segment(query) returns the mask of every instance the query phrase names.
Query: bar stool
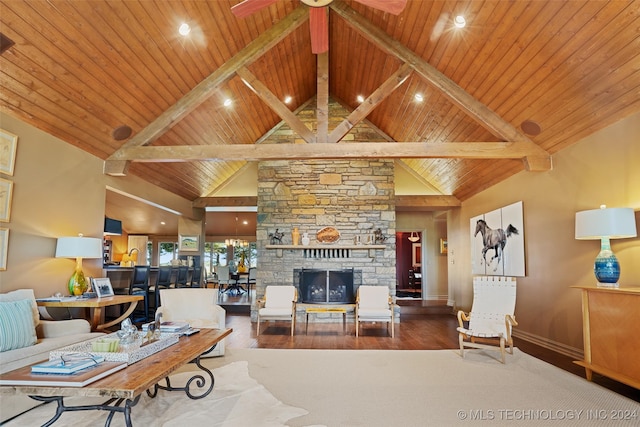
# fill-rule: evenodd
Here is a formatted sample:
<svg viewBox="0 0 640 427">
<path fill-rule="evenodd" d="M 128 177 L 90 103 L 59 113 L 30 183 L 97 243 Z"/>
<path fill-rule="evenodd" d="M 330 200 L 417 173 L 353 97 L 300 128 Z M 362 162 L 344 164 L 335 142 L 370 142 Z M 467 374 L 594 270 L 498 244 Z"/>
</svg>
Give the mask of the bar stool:
<svg viewBox="0 0 640 427">
<path fill-rule="evenodd" d="M 159 266 L 158 271 L 157 278 L 154 291 L 155 295 L 155 308 L 160 307 L 160 299 L 159 295 L 161 289 L 169 289 L 171 286 L 172 272 L 173 270 L 171 266 Z"/>
<path fill-rule="evenodd" d="M 133 322 L 140 321 L 149 322 L 149 282 L 150 266 L 134 266 L 133 274 L 129 289 L 129 295 L 143 295 L 144 315 L 143 317 L 135 318 L 136 312 L 133 313 L 131 317 Z"/>
</svg>

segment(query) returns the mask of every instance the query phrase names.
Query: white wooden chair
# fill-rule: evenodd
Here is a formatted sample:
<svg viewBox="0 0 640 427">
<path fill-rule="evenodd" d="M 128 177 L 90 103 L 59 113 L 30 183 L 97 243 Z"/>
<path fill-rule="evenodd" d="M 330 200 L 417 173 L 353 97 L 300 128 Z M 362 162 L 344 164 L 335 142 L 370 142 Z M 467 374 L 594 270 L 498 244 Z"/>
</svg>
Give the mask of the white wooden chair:
<svg viewBox="0 0 640 427">
<path fill-rule="evenodd" d="M 161 312 L 162 316 L 161 321 L 187 321 L 192 328 L 203 329 L 224 329 L 226 321 L 226 311 L 217 304 L 218 300 L 218 290 L 205 288 L 172 288 L 172 289 L 160 289 L 160 299 L 161 305 L 157 308 L 156 315 Z M 203 357 L 223 356 L 225 352 L 225 347 L 224 340 L 221 340 L 212 351 Z"/>
<path fill-rule="evenodd" d="M 469 314 L 458 310 L 458 319 L 459 325 L 457 329 L 459 336 L 460 354 L 464 358 L 464 347 L 494 350 L 501 351 L 501 362 L 505 364 L 505 346 L 509 346 L 509 353 L 513 355 L 513 340 L 511 335 L 512 327 L 518 325 L 514 315 L 516 299 L 516 279 L 512 277 L 492 276 L 488 277 L 482 276 L 476 276 L 473 281 L 474 296 L 471 310 Z M 469 322 L 467 328 L 464 324 L 465 320 Z"/>
<path fill-rule="evenodd" d="M 394 338 L 394 311 L 393 302 L 387 286 L 380 286 L 360 285 L 357 292 L 355 312 L 356 322 L 356 337 L 359 337 L 360 322 L 388 322 L 391 332 L 391 337 Z"/>
<path fill-rule="evenodd" d="M 257 323 L 257 330 L 256 334 L 260 335 L 260 322 L 263 320 L 278 320 L 291 322 L 291 336 L 294 336 L 296 313 L 297 289 L 293 286 L 266 286 L 264 299 L 258 300 Z"/>
</svg>

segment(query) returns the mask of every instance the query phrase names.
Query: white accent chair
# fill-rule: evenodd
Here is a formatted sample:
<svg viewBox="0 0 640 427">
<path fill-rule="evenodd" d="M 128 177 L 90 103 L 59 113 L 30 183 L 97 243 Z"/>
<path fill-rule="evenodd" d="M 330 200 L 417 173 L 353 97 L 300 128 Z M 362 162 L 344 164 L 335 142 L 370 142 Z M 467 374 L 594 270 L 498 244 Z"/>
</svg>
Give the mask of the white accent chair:
<svg viewBox="0 0 640 427">
<path fill-rule="evenodd" d="M 217 304 L 218 298 L 218 289 L 196 288 L 174 288 L 160 290 L 160 300 L 161 304 L 156 313 L 162 313 L 161 321 L 187 321 L 192 328 L 205 329 L 224 329 L 226 321 L 226 311 Z M 216 346 L 214 350 L 202 357 L 210 357 L 223 356 L 225 351 L 225 344 L 223 339 Z"/>
<path fill-rule="evenodd" d="M 264 320 L 270 320 L 291 321 L 291 336 L 294 335 L 295 328 L 296 312 L 297 290 L 294 286 L 287 285 L 285 286 L 266 286 L 264 299 L 258 300 L 257 323 L 257 328 L 256 335 L 260 335 L 260 322 Z"/>
<path fill-rule="evenodd" d="M 518 325 L 514 315 L 516 299 L 516 279 L 512 277 L 492 276 L 476 276 L 473 281 L 474 296 L 471 310 L 469 314 L 459 310 L 457 315 L 459 324 L 458 330 L 459 336 L 460 354 L 464 358 L 464 347 L 494 350 L 501 351 L 501 362 L 505 364 L 505 345 L 509 346 L 509 353 L 513 355 L 513 340 L 511 335 L 512 327 Z M 465 320 L 469 322 L 468 327 L 464 325 Z"/>
<path fill-rule="evenodd" d="M 388 287 L 384 286 L 380 286 L 360 285 L 357 292 L 355 312 L 356 324 L 356 337 L 359 337 L 360 322 L 388 322 L 388 326 L 391 330 L 391 337 L 394 338 L 394 307 L 392 298 Z"/>
</svg>

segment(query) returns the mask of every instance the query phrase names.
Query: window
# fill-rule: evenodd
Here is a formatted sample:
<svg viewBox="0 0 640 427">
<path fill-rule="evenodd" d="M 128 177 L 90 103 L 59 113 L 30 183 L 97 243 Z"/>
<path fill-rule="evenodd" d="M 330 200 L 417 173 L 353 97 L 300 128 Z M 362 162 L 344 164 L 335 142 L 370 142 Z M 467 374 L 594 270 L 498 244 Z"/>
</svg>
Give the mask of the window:
<svg viewBox="0 0 640 427">
<path fill-rule="evenodd" d="M 213 274 L 215 266 L 222 265 L 227 265 L 227 248 L 224 242 L 206 242 L 204 249 L 204 265 L 207 277 L 209 277 Z"/>
<path fill-rule="evenodd" d="M 158 265 L 161 266 L 172 265 L 173 260 L 177 259 L 178 253 L 178 247 L 177 242 L 159 242 L 159 261 Z"/>
</svg>

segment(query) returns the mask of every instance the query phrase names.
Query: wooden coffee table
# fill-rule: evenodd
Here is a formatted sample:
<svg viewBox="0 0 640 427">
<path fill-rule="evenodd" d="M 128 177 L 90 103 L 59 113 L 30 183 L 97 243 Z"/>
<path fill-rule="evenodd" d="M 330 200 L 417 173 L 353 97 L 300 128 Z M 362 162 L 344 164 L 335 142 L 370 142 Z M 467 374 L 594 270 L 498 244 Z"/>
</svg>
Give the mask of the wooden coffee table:
<svg viewBox="0 0 640 427">
<path fill-rule="evenodd" d="M 0 386 L 0 394 L 25 394 L 36 400 L 48 402 L 53 401 L 57 402 L 56 414 L 43 426 L 50 426 L 66 411 L 101 410 L 110 412 L 104 426 L 109 426 L 115 413 L 123 412 L 126 426 L 131 427 L 131 408 L 137 404 L 142 393 L 146 391 L 149 396 L 154 397 L 159 389 L 174 391 L 184 391 L 191 400 L 206 397 L 213 390 L 214 380 L 212 372 L 200 364 L 200 357 L 212 351 L 214 345 L 231 333 L 233 329 L 202 329 L 199 333 L 189 336 L 181 337 L 177 343 L 108 376 L 84 387 L 61 387 L 30 385 L 11 386 L 7 385 Z M 184 387 L 172 387 L 167 377 L 173 372 L 187 363 L 193 363 L 203 372 L 197 371 Z M 64 406 L 64 397 L 81 396 L 103 397 L 110 398 L 101 405 Z M 18 370 L 2 374 L 0 378 L 4 378 L 14 372 L 27 369 L 30 373 L 30 366 Z M 193 393 L 190 389 L 192 384 L 197 388 Z M 209 388 L 201 391 L 209 383 Z M 163 379 L 165 384 L 159 384 Z"/>
</svg>

